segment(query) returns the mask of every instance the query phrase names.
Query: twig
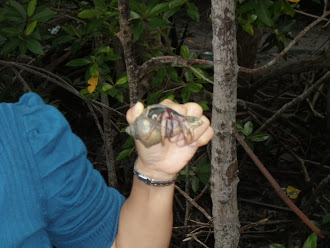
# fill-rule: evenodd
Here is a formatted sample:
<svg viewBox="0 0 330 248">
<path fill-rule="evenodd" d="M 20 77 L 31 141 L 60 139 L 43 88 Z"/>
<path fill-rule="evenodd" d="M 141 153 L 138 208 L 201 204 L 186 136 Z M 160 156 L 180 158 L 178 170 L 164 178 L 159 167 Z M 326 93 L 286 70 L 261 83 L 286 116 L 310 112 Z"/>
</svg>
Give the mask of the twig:
<svg viewBox="0 0 330 248">
<path fill-rule="evenodd" d="M 8 67 L 13 66 L 21 69 L 22 70 L 29 72 L 40 77 L 44 78 L 57 85 L 65 89 L 78 97 L 83 100 L 88 102 L 88 100 L 83 96 L 72 86 L 70 84 L 60 77 L 44 69 L 37 67 L 19 63 L 0 60 L 0 64 L 1 64 Z M 90 102 L 106 108 L 117 113 L 118 114 L 122 116 L 126 116 L 125 115 L 116 110 L 99 102 L 95 100 L 91 99 Z"/>
<path fill-rule="evenodd" d="M 26 82 L 20 74 L 15 68 L 11 68 L 11 69 L 19 80 L 23 85 L 25 93 L 26 92 L 30 92 L 32 91 Z"/>
<path fill-rule="evenodd" d="M 310 108 L 314 115 L 315 116 L 321 119 L 324 119 L 325 117 L 325 116 L 316 111 L 313 106 L 309 99 L 306 99 L 307 102 Z"/>
<path fill-rule="evenodd" d="M 212 84 L 213 84 L 213 80 L 212 82 L 211 80 L 207 78 L 203 75 L 197 70 L 192 66 L 187 66 L 187 68 L 188 68 L 194 72 L 204 80 Z"/>
<path fill-rule="evenodd" d="M 279 53 L 274 59 L 262 66 L 257 68 L 252 69 L 248 68 L 242 67 L 239 68 L 240 72 L 250 73 L 254 73 L 259 72 L 273 65 L 281 59 L 303 36 L 317 24 L 323 20 L 326 16 L 330 14 L 330 11 L 326 11 L 325 13 L 316 20 L 309 25 L 304 29 L 290 42 L 288 46 Z"/>
<path fill-rule="evenodd" d="M 267 179 L 275 190 L 276 192 L 279 196 L 305 224 L 318 235 L 322 238 L 324 238 L 324 237 L 321 232 L 321 230 L 317 227 L 315 225 L 295 204 L 285 195 L 280 186 L 261 162 L 258 158 L 248 146 L 244 141 L 237 131 L 233 132 L 237 140 L 241 145 L 259 169 Z"/>
<path fill-rule="evenodd" d="M 179 187 L 176 185 L 175 184 L 175 189 L 178 190 L 180 194 L 181 194 L 195 207 L 210 221 L 212 221 L 212 217 L 207 213 L 205 209 L 204 209 L 199 205 L 188 195 Z"/>
<path fill-rule="evenodd" d="M 100 123 L 94 110 L 92 105 L 89 103 L 87 103 L 87 105 L 92 115 L 97 126 L 101 136 L 101 137 L 104 142 L 104 133 Z"/>
<path fill-rule="evenodd" d="M 243 198 L 238 199 L 243 202 L 251 203 L 254 204 L 258 205 L 272 208 L 280 210 L 289 211 L 291 212 L 292 210 L 289 208 L 279 206 L 271 204 L 265 203 L 260 202 L 247 199 Z"/>
<path fill-rule="evenodd" d="M 327 79 L 327 78 L 330 74 L 330 71 L 329 71 L 323 75 L 317 82 L 306 90 L 300 95 L 288 103 L 287 103 L 280 109 L 270 118 L 255 132 L 257 133 L 261 132 L 265 129 L 272 123 L 277 119 L 289 108 L 300 102 L 304 99 L 310 94 L 311 94 L 314 89 L 323 83 L 323 81 Z"/>
<path fill-rule="evenodd" d="M 297 10 L 295 10 L 295 12 L 306 16 L 312 17 L 317 19 L 318 17 L 319 19 L 319 16 L 308 13 L 303 11 Z M 325 18 L 321 21 L 329 21 L 329 19 Z"/>
<path fill-rule="evenodd" d="M 293 150 L 288 148 L 285 144 L 284 142 L 280 141 L 281 145 L 293 156 L 298 160 L 301 166 L 301 168 L 303 172 L 305 179 L 306 182 L 310 182 L 310 178 L 309 174 L 305 165 L 305 161 L 296 154 Z"/>
<path fill-rule="evenodd" d="M 201 241 L 197 238 L 195 234 L 189 234 L 189 236 L 193 238 L 193 239 L 204 247 L 206 248 L 210 248 L 207 246 Z"/>
<path fill-rule="evenodd" d="M 213 66 L 213 61 L 211 61 L 200 59 L 185 59 L 181 57 L 169 56 L 162 56 L 158 57 L 154 57 L 145 62 L 139 67 L 139 71 L 138 75 L 139 79 L 143 78 L 145 75 L 147 73 L 153 69 L 162 65 L 167 64 L 172 64 L 177 66 L 181 66 L 189 68 L 193 64 L 201 64 Z M 202 76 L 199 72 L 198 75 Z M 194 70 L 194 72 L 196 71 L 198 70 Z"/>
<path fill-rule="evenodd" d="M 270 221 L 267 219 L 263 219 L 257 222 L 250 223 L 240 228 L 240 232 L 244 232 L 244 231 L 249 229 L 253 227 L 260 226 L 265 226 L 283 224 L 293 223 L 297 221 L 289 220 L 278 220 Z M 242 225 L 242 222 L 241 223 Z"/>
<path fill-rule="evenodd" d="M 321 193 L 322 192 L 326 192 L 328 187 L 330 183 L 330 174 L 329 174 L 324 178 L 322 179 L 315 189 L 313 193 L 309 199 L 303 204 L 302 208 L 306 210 L 304 211 L 308 211 L 310 207 L 311 204 L 315 202 L 315 200 Z"/>
</svg>

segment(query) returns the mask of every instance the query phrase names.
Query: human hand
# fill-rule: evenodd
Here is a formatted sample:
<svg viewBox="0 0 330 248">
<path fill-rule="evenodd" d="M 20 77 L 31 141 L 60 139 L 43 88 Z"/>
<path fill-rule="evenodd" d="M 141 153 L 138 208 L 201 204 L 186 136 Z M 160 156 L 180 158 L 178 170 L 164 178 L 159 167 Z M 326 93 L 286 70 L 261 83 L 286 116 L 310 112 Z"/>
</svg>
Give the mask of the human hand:
<svg viewBox="0 0 330 248">
<path fill-rule="evenodd" d="M 181 134 L 168 139 L 165 139 L 163 143 L 157 144 L 148 148 L 145 147 L 139 140 L 135 140 L 136 146 L 138 153 L 137 167 L 139 171 L 151 178 L 161 180 L 172 179 L 190 160 L 194 155 L 199 147 L 207 144 L 213 136 L 214 132 L 210 125 L 210 121 L 204 116 L 202 108 L 196 103 L 177 104 L 167 99 L 159 103 L 173 109 L 182 115 L 199 117 L 204 122 L 201 126 L 194 130 L 193 142 L 187 144 L 183 135 Z M 129 124 L 133 123 L 137 117 L 141 115 L 144 109 L 143 103 L 137 103 L 135 106 L 128 110 L 126 117 Z"/>
</svg>

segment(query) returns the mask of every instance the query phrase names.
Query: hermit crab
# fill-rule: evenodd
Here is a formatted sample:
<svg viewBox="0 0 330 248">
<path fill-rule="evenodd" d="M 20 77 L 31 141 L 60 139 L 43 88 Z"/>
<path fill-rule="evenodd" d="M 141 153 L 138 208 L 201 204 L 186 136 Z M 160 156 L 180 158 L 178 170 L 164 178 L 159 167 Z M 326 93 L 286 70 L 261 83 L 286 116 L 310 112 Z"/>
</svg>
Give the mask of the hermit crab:
<svg viewBox="0 0 330 248">
<path fill-rule="evenodd" d="M 192 143 L 194 133 L 194 129 L 198 128 L 203 122 L 202 120 L 196 117 L 188 116 L 184 116 L 180 114 L 171 108 L 164 105 L 159 104 L 155 104 L 149 106 L 145 108 L 141 115 L 135 120 L 135 122 L 129 125 L 126 130 L 128 134 L 141 141 L 146 147 L 150 147 L 154 145 L 162 142 L 163 144 L 165 138 L 169 138 L 182 133 L 185 139 L 186 143 Z"/>
</svg>

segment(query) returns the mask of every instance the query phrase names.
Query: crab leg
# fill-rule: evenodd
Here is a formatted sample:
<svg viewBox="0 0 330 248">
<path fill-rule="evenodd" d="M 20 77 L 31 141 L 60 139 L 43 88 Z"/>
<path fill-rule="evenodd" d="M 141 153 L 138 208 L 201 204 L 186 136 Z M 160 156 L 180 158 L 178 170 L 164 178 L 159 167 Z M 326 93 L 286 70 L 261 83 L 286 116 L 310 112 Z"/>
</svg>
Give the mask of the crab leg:
<svg viewBox="0 0 330 248">
<path fill-rule="evenodd" d="M 151 134 L 155 129 L 157 125 L 159 122 L 160 121 L 162 120 L 163 113 L 162 113 L 158 115 L 151 128 L 148 134 L 147 135 L 146 140 L 148 140 Z"/>
</svg>

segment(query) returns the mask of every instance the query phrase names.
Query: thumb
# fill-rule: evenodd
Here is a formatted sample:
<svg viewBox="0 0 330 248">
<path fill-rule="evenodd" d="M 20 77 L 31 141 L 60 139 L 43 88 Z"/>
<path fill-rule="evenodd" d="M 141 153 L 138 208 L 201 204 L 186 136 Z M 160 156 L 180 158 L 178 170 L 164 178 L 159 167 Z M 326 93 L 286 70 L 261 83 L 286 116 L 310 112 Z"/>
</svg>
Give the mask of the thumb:
<svg viewBox="0 0 330 248">
<path fill-rule="evenodd" d="M 133 123 L 137 117 L 139 117 L 142 113 L 144 109 L 144 105 L 140 102 L 137 103 L 127 111 L 126 118 L 129 124 Z"/>
</svg>

